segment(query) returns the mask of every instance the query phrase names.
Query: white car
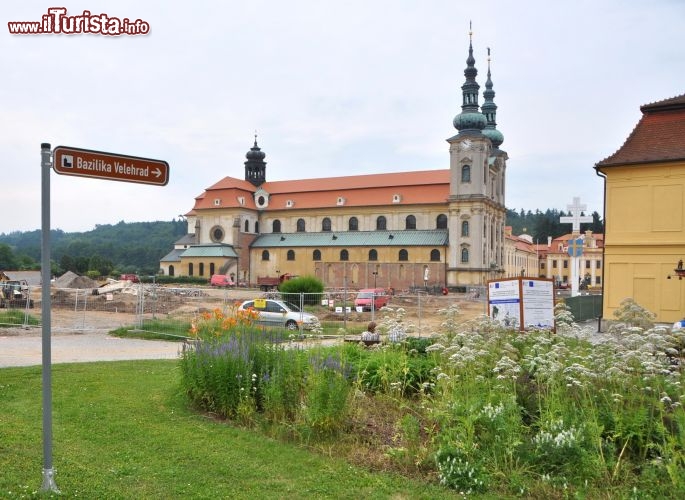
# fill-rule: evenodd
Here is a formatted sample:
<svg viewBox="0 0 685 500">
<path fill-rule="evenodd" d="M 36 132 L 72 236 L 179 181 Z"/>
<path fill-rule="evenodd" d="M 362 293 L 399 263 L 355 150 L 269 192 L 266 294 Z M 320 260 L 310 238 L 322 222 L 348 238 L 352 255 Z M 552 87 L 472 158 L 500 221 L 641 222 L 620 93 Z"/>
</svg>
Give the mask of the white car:
<svg viewBox="0 0 685 500">
<path fill-rule="evenodd" d="M 253 309 L 259 313 L 259 318 L 257 323 L 267 326 L 277 326 L 284 327 L 289 330 L 297 330 L 301 327 L 304 329 L 312 329 L 319 321 L 317 317 L 309 313 L 302 311 L 294 304 L 280 300 L 268 299 L 254 299 L 243 302 L 239 307 L 239 310 Z"/>
</svg>

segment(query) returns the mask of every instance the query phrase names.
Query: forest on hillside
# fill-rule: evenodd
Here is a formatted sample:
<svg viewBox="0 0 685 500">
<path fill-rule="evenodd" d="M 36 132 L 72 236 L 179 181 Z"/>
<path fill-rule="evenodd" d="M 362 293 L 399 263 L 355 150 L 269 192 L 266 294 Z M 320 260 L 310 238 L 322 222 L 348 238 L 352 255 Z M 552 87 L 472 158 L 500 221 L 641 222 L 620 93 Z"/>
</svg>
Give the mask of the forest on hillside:
<svg viewBox="0 0 685 500">
<path fill-rule="evenodd" d="M 122 221 L 113 225 L 97 225 L 92 231 L 67 233 L 60 230 L 51 230 L 51 254 L 53 274 L 59 275 L 68 270 L 79 274 L 90 274 L 100 276 L 116 275 L 122 273 L 135 273 L 143 275 L 153 275 L 157 273 L 160 259 L 173 249 L 174 242 L 186 233 L 186 221 L 175 219 L 171 221 L 139 222 L 126 223 Z M 40 270 L 41 250 L 41 230 L 24 232 L 0 233 L 0 270 Z M 528 211 L 507 210 L 506 226 L 511 226 L 513 235 L 530 234 L 536 242 L 545 242 L 548 236 L 557 237 L 571 232 L 571 224 L 561 224 L 558 219 L 566 214 L 555 209 Z M 583 230 L 589 229 L 597 233 L 604 233 L 603 222 L 597 212 L 592 212 L 593 222 L 582 226 Z"/>
<path fill-rule="evenodd" d="M 134 273 L 148 275 L 155 275 L 159 268 L 159 260 L 173 249 L 174 242 L 186 233 L 187 222 L 175 219 L 171 221 L 138 222 L 128 223 L 122 221 L 114 225 L 97 225 L 92 231 L 67 233 L 60 230 L 52 230 L 50 243 L 53 274 L 58 275 L 68 270 L 81 274 L 90 273 L 105 276 L 123 273 Z M 19 231 L 0 235 L 0 269 L 9 270 L 31 270 L 40 268 L 41 250 L 41 230 L 25 232 Z"/>
<path fill-rule="evenodd" d="M 544 212 L 537 210 L 534 211 L 521 209 L 518 211 L 507 209 L 506 225 L 512 227 L 512 234 L 519 235 L 526 233 L 532 236 L 534 241 L 542 243 L 546 242 L 549 236 L 555 238 L 571 232 L 572 230 L 571 223 L 560 223 L 560 217 L 571 215 L 555 209 L 548 209 Z M 595 211 L 589 215 L 593 218 L 593 223 L 584 223 L 581 227 L 582 231 L 591 230 L 595 233 L 604 233 L 604 223 L 601 219 L 599 213 Z"/>
</svg>

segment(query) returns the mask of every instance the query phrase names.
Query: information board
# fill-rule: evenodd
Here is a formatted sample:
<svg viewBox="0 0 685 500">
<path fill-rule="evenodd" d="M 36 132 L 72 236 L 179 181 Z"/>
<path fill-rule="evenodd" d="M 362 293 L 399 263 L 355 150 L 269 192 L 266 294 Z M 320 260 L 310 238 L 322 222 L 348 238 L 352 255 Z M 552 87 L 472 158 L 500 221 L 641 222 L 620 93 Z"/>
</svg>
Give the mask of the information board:
<svg viewBox="0 0 685 500">
<path fill-rule="evenodd" d="M 538 328 L 554 329 L 554 299 L 553 280 L 542 278 L 529 278 L 518 277 L 498 280 L 492 280 L 488 282 L 488 308 L 490 318 L 500 323 L 505 327 L 518 329 L 522 331 L 527 329 Z"/>
</svg>

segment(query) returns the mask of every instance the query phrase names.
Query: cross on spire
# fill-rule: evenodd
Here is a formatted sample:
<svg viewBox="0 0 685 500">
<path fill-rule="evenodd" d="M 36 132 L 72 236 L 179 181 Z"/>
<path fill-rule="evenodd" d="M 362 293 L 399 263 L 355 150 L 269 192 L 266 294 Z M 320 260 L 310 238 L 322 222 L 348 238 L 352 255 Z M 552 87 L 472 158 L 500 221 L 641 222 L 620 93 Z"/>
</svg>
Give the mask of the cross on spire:
<svg viewBox="0 0 685 500">
<path fill-rule="evenodd" d="M 587 209 L 587 204 L 580 204 L 580 197 L 574 197 L 572 204 L 567 205 L 567 209 L 572 215 L 567 217 L 560 217 L 560 223 L 568 223 L 572 224 L 572 233 L 580 233 L 580 223 L 589 223 L 593 222 L 593 218 L 590 216 L 584 216 L 580 214 Z"/>
</svg>

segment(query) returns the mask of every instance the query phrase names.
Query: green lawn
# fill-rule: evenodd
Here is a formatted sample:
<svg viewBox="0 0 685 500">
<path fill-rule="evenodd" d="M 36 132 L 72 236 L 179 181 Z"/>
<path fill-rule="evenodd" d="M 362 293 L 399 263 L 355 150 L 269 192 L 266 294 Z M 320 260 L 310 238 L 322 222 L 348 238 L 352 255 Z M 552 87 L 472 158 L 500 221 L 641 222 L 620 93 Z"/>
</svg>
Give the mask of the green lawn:
<svg viewBox="0 0 685 500">
<path fill-rule="evenodd" d="M 183 395 L 179 393 L 179 370 L 177 361 L 137 361 L 54 365 L 53 370 L 53 459 L 56 483 L 65 498 L 212 498 L 412 498 L 454 498 L 456 494 L 438 486 L 412 481 L 399 476 L 366 471 L 335 458 L 322 456 L 297 447 L 268 439 L 257 433 L 238 429 L 189 410 Z M 35 498 L 42 482 L 43 450 L 41 423 L 41 367 L 0 369 L 0 498 Z"/>
</svg>

